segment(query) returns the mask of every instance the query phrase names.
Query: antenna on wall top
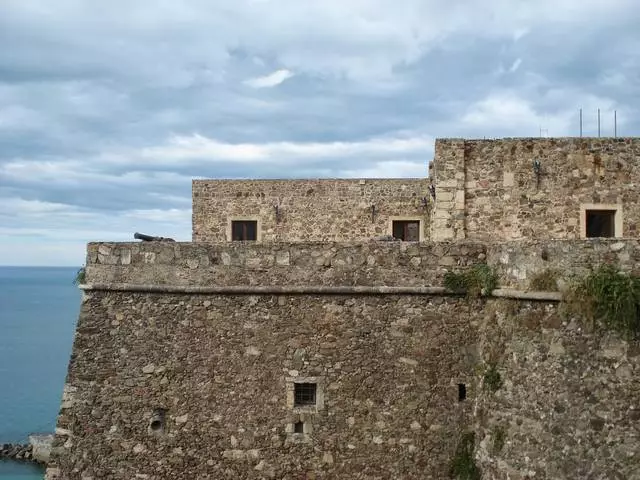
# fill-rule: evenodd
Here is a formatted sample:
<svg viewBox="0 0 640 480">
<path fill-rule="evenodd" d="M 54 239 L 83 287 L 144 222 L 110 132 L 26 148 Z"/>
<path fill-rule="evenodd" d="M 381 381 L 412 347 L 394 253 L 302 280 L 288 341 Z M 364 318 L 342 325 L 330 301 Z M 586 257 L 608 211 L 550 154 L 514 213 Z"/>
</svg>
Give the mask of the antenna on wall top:
<svg viewBox="0 0 640 480">
<path fill-rule="evenodd" d="M 580 138 L 582 138 L 583 134 L 583 119 L 582 108 L 580 108 L 579 111 L 579 116 L 580 134 Z"/>
</svg>

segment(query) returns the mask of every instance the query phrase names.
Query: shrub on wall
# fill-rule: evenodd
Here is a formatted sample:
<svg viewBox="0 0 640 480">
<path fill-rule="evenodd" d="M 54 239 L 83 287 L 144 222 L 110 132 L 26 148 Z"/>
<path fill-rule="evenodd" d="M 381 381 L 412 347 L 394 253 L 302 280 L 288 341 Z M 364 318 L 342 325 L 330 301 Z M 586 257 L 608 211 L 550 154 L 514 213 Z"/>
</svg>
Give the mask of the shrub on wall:
<svg viewBox="0 0 640 480">
<path fill-rule="evenodd" d="M 553 269 L 546 269 L 535 274 L 530 280 L 529 285 L 530 290 L 539 291 L 558 291 L 558 287 L 557 283 L 560 276 L 560 271 Z"/>
<path fill-rule="evenodd" d="M 451 479 L 462 480 L 480 480 L 482 476 L 480 468 L 476 465 L 474 456 L 475 436 L 475 432 L 465 432 L 461 437 L 457 446 L 456 451 L 450 465 L 449 474 Z"/>
<path fill-rule="evenodd" d="M 601 328 L 618 332 L 627 338 L 640 338 L 640 277 L 627 274 L 619 271 L 615 266 L 605 265 L 597 268 L 584 278 L 574 282 L 565 296 L 565 303 L 570 313 L 578 313 L 584 316 L 591 324 L 593 328 Z"/>
<path fill-rule="evenodd" d="M 444 286 L 449 290 L 454 292 L 465 293 L 470 297 L 475 297 L 489 295 L 498 285 L 498 275 L 493 269 L 486 264 L 477 264 L 467 271 L 461 273 L 447 272 L 444 277 Z"/>
<path fill-rule="evenodd" d="M 483 377 L 483 383 L 484 387 L 492 392 L 496 392 L 502 385 L 502 379 L 500 374 L 495 363 L 491 363 L 485 370 Z"/>
<path fill-rule="evenodd" d="M 84 284 L 85 280 L 85 268 L 83 265 L 76 273 L 76 275 L 74 279 L 73 284 L 77 286 L 77 285 Z"/>
</svg>

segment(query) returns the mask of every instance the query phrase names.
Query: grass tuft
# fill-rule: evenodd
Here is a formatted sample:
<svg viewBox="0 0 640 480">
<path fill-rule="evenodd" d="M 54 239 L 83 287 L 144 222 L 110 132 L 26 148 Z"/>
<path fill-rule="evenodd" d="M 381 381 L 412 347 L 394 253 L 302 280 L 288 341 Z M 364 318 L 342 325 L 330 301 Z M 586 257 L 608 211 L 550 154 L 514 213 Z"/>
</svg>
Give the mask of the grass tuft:
<svg viewBox="0 0 640 480">
<path fill-rule="evenodd" d="M 582 314 L 594 329 L 601 329 L 618 332 L 628 339 L 635 339 L 640 337 L 640 277 L 631 275 L 621 272 L 615 267 L 611 265 L 605 265 L 597 268 L 584 278 L 574 281 L 569 290 L 565 295 L 565 304 L 570 312 Z"/>
<path fill-rule="evenodd" d="M 449 290 L 454 292 L 465 293 L 470 297 L 487 296 L 498 286 L 498 275 L 492 268 L 485 264 L 477 264 L 467 271 L 461 273 L 447 272 L 444 277 L 444 286 Z"/>
</svg>

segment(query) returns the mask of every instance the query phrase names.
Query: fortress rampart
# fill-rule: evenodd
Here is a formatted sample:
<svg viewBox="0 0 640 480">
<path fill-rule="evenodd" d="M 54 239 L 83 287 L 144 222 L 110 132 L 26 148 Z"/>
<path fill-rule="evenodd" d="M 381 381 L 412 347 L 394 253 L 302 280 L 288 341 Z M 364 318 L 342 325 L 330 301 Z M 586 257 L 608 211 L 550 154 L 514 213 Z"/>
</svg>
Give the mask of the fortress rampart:
<svg viewBox="0 0 640 480">
<path fill-rule="evenodd" d="M 637 240 L 609 240 L 508 242 L 497 246 L 471 242 L 413 244 L 408 242 L 175 244 L 171 243 L 90 243 L 87 256 L 86 285 L 48 478 L 178 479 L 287 478 L 363 479 L 367 478 L 446 479 L 461 434 L 475 431 L 477 461 L 487 478 L 552 478 L 556 479 L 638 477 L 635 459 L 639 454 L 640 348 L 612 334 L 591 333 L 579 318 L 562 316 L 557 302 L 493 298 L 469 299 L 463 296 L 415 291 L 400 294 L 372 287 L 439 287 L 445 271 L 463 270 L 484 260 L 500 271 L 502 286 L 525 289 L 530 276 L 548 266 L 581 269 L 609 261 L 633 270 L 640 250 Z M 316 384 L 315 405 L 295 405 L 295 383 Z M 356 293 L 299 293 L 293 288 L 315 286 L 373 289 Z M 486 385 L 486 371 L 493 364 L 503 383 L 495 392 Z M 238 286 L 238 292 L 188 290 L 199 287 Z M 279 293 L 259 293 L 264 286 L 283 287 Z M 133 291 L 143 285 L 159 287 L 156 291 Z M 161 417 L 163 426 L 155 431 L 154 422 Z"/>
</svg>

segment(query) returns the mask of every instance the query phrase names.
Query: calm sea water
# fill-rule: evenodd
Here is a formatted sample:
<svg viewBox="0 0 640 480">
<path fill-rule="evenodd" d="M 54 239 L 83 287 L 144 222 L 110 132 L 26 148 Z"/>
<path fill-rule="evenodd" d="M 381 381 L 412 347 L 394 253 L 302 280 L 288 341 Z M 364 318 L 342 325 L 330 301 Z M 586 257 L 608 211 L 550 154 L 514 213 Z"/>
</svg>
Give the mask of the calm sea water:
<svg viewBox="0 0 640 480">
<path fill-rule="evenodd" d="M 28 434 L 36 432 L 53 432 L 59 407 L 80 304 L 80 291 L 72 284 L 77 268 L 71 267 L 0 267 L 0 443 L 13 442 L 27 442 Z M 43 478 L 43 472 L 33 466 L 0 461 L 0 480 L 34 480 Z"/>
</svg>

